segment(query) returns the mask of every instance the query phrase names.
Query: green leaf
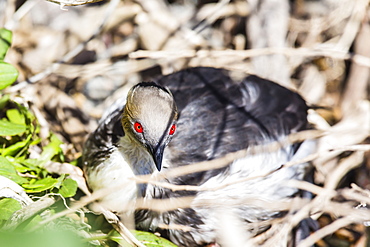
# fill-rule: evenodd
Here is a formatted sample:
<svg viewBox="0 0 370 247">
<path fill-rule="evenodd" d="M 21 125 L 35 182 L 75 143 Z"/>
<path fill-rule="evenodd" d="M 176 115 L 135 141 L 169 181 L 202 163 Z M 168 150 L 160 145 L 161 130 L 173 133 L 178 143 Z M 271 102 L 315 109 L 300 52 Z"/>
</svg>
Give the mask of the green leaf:
<svg viewBox="0 0 370 247">
<path fill-rule="evenodd" d="M 28 180 L 18 175 L 18 174 L 13 164 L 4 157 L 0 156 L 0 175 L 6 177 L 19 184 L 26 183 Z"/>
<path fill-rule="evenodd" d="M 19 173 L 24 173 L 30 170 L 29 169 L 29 168 L 24 166 L 24 165 L 21 164 L 25 161 L 25 157 L 24 156 L 15 158 L 11 156 L 7 156 L 7 158 L 12 164 Z"/>
<path fill-rule="evenodd" d="M 32 138 L 32 135 L 29 135 L 26 140 L 17 142 L 14 144 L 8 147 L 4 148 L 1 152 L 2 155 L 5 156 L 15 156 L 21 149 L 26 148 L 29 143 L 31 138 Z"/>
<path fill-rule="evenodd" d="M 26 192 L 31 193 L 36 193 L 40 192 L 53 188 L 58 181 L 58 180 L 51 177 L 45 177 L 47 178 L 40 179 L 31 184 L 26 184 L 22 185 L 26 190 Z"/>
<path fill-rule="evenodd" d="M 51 135 L 49 144 L 45 146 L 41 154 L 39 159 L 41 162 L 40 161 L 40 166 L 42 166 L 48 161 L 49 161 L 56 155 L 62 151 L 60 147 L 60 144 L 62 144 L 62 140 L 61 142 L 55 135 Z"/>
<path fill-rule="evenodd" d="M 76 233 L 66 230 L 60 230 L 44 228 L 43 231 L 31 231 L 33 232 L 22 231 L 0 232 L 0 247 L 62 247 L 86 247 L 92 245 L 84 244 L 82 242 L 81 237 L 78 237 Z"/>
<path fill-rule="evenodd" d="M 136 230 L 132 232 L 136 238 L 147 247 L 176 247 L 178 246 L 174 244 L 168 240 L 161 237 L 159 237 L 154 234 L 149 232 L 139 231 Z M 115 241 L 124 247 L 128 247 L 132 246 L 122 239 L 122 237 L 116 232 L 114 232 L 110 234 L 110 238 L 114 241 Z"/>
<path fill-rule="evenodd" d="M 10 198 L 5 198 L 0 200 L 0 209 L 1 207 L 0 214 L 0 220 L 8 220 L 14 212 L 22 208 L 20 204 L 17 200 Z"/>
<path fill-rule="evenodd" d="M 2 28 L 0 28 L 0 60 L 3 60 L 5 57 L 5 55 L 11 44 L 12 40 L 12 32 L 9 30 Z"/>
<path fill-rule="evenodd" d="M 10 109 L 6 111 L 7 118 L 8 118 L 10 122 L 18 124 L 25 124 L 25 116 L 17 109 Z"/>
<path fill-rule="evenodd" d="M 10 99 L 10 95 L 6 94 L 7 95 L 3 95 L 0 99 L 0 110 L 4 108 L 6 106 Z"/>
<path fill-rule="evenodd" d="M 20 104 L 17 104 L 17 109 L 22 116 L 25 120 L 24 123 L 31 126 L 32 127 L 34 127 L 32 123 L 36 118 L 35 117 L 31 111 L 27 108 L 24 106 Z"/>
<path fill-rule="evenodd" d="M 60 187 L 61 187 L 64 180 L 65 180 L 66 174 L 61 174 L 57 179 L 58 181 L 54 187 L 58 189 L 60 189 Z"/>
<path fill-rule="evenodd" d="M 15 82 L 18 76 L 18 72 L 16 68 L 13 66 L 5 62 L 1 61 L 0 62 L 0 90 L 1 90 L 9 86 L 14 82 Z"/>
<path fill-rule="evenodd" d="M 1 119 L 0 120 L 0 136 L 12 136 L 21 134 L 25 132 L 26 131 L 26 127 L 25 125 L 12 123 L 8 121 Z"/>
<path fill-rule="evenodd" d="M 25 159 L 27 160 L 18 159 L 17 161 L 21 163 L 23 165 L 30 170 L 36 171 L 36 173 L 39 173 L 41 169 L 38 165 L 38 160 L 36 159 Z"/>
<path fill-rule="evenodd" d="M 63 181 L 62 186 L 59 191 L 60 194 L 65 198 L 74 196 L 76 193 L 78 186 L 76 181 L 70 178 L 68 178 Z"/>
<path fill-rule="evenodd" d="M 159 237 L 154 234 L 149 232 L 139 231 L 135 231 L 134 234 L 136 238 L 144 244 L 149 247 L 175 247 L 177 246 L 168 240 L 161 237 Z"/>
<path fill-rule="evenodd" d="M 36 138 L 38 139 L 32 140 L 33 141 L 29 144 L 32 145 L 36 145 L 40 143 L 41 143 L 42 139 L 38 137 Z"/>
<path fill-rule="evenodd" d="M 32 218 L 27 224 L 24 229 L 27 230 L 33 229 L 35 227 L 44 219 L 39 215 L 41 214 L 38 214 L 33 217 Z"/>
</svg>

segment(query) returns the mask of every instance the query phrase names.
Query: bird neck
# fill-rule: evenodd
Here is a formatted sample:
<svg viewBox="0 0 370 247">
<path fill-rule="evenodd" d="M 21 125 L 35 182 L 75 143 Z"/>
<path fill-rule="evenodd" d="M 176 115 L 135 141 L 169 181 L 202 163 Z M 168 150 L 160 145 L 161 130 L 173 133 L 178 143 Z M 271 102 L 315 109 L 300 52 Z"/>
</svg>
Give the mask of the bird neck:
<svg viewBox="0 0 370 247">
<path fill-rule="evenodd" d="M 124 158 L 131 168 L 135 175 L 144 175 L 151 174 L 156 171 L 155 163 L 154 163 L 153 159 L 146 149 L 136 142 L 131 140 L 129 136 L 125 135 L 120 141 L 119 150 L 122 154 Z"/>
<path fill-rule="evenodd" d="M 127 136 L 122 137 L 120 141 L 118 149 L 131 169 L 135 175 L 144 175 L 153 174 L 156 170 L 155 164 L 150 154 L 140 145 L 131 139 Z M 147 188 L 147 184 L 137 184 L 138 196 L 145 197 Z"/>
</svg>

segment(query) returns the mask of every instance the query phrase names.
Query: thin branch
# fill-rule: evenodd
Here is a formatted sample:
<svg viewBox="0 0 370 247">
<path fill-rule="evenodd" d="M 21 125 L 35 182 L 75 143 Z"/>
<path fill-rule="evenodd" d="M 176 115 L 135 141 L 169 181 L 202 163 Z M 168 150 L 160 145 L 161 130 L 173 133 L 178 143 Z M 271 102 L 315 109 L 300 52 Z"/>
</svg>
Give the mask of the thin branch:
<svg viewBox="0 0 370 247">
<path fill-rule="evenodd" d="M 7 220 L 6 224 L 2 228 L 2 230 L 13 230 L 19 225 L 36 214 L 46 209 L 55 203 L 56 199 L 51 196 L 47 195 L 17 211 Z"/>
<path fill-rule="evenodd" d="M 220 51 L 214 50 L 201 50 L 197 51 L 193 50 L 167 51 L 155 51 L 139 50 L 135 52 L 130 53 L 129 57 L 133 59 L 145 58 L 160 59 L 189 58 L 198 57 L 198 58 L 221 57 L 249 58 L 259 56 L 266 55 L 281 54 L 290 57 L 298 56 L 309 57 L 327 57 L 335 59 L 346 60 L 350 60 L 358 64 L 363 66 L 370 67 L 370 58 L 357 54 L 353 54 L 335 49 L 323 48 L 318 47 L 316 48 L 289 48 L 285 47 L 279 48 L 275 48 L 264 48 L 245 50 L 224 50 Z"/>
<path fill-rule="evenodd" d="M 75 6 L 88 4 L 100 2 L 105 0 L 47 0 L 47 1 L 55 3 L 60 4 L 62 8 L 65 6 Z"/>
<path fill-rule="evenodd" d="M 129 230 L 118 218 L 115 214 L 107 210 L 103 209 L 102 208 L 102 212 L 107 221 L 108 221 L 121 236 L 123 239 L 131 245 L 137 247 L 145 247 L 144 243 L 143 245 L 139 240 L 138 241 L 135 237 Z"/>
<path fill-rule="evenodd" d="M 340 219 L 338 219 L 332 223 L 320 229 L 305 239 L 301 241 L 298 245 L 298 247 L 308 247 L 313 245 L 318 241 L 324 237 L 334 232 L 339 229 L 359 220 L 357 216 L 356 218 L 355 215 L 348 215 Z"/>
<path fill-rule="evenodd" d="M 327 179 L 325 182 L 324 188 L 333 189 L 337 188 L 338 185 L 340 181 L 345 175 L 346 174 L 355 167 L 359 165 L 363 160 L 363 156 L 364 154 L 362 150 L 362 152 L 356 151 L 350 156 L 342 160 L 341 161 L 336 167 L 336 168 Z M 370 151 L 370 144 L 364 146 L 369 146 L 368 147 Z M 364 145 L 356 145 L 362 147 Z"/>
<path fill-rule="evenodd" d="M 229 4 L 230 0 L 220 0 L 219 2 L 214 5 L 212 10 L 204 19 L 200 21 L 196 27 L 194 28 L 194 32 L 199 33 L 205 29 L 205 28 L 213 23 L 219 18 L 219 14 L 220 10 L 224 8 L 225 6 Z"/>
<path fill-rule="evenodd" d="M 32 8 L 38 4 L 40 0 L 28 0 L 22 4 L 5 24 L 4 27 L 11 30 L 15 28 L 16 25 Z"/>
<path fill-rule="evenodd" d="M 212 160 L 200 162 L 180 167 L 177 167 L 156 175 L 157 176 L 148 175 L 138 176 L 140 182 L 147 181 L 157 181 L 168 178 L 176 177 L 184 175 L 208 170 L 221 168 L 226 166 L 232 162 L 237 159 L 243 158 L 247 155 L 252 155 L 257 154 L 268 151 L 271 152 L 276 151 L 285 146 L 294 143 L 303 141 L 309 139 L 313 139 L 318 138 L 324 135 L 329 132 L 325 132 L 317 130 L 309 130 L 307 131 L 303 131 L 296 133 L 291 134 L 285 138 L 281 140 L 263 145 L 253 146 L 246 149 L 230 153 L 220 158 Z"/>
</svg>

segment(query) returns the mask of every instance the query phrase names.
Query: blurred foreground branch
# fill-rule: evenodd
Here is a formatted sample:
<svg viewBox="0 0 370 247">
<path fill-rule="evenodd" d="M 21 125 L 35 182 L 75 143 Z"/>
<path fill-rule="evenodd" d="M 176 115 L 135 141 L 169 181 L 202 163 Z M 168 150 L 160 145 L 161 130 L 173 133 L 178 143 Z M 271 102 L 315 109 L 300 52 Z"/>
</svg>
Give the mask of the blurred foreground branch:
<svg viewBox="0 0 370 247">
<path fill-rule="evenodd" d="M 61 7 L 66 6 L 76 6 L 81 5 L 94 3 L 103 1 L 105 0 L 46 0 L 48 1 L 56 3 L 61 5 Z"/>
<path fill-rule="evenodd" d="M 246 50 L 225 50 L 221 51 L 217 50 L 201 50 L 197 51 L 193 50 L 169 51 L 155 51 L 139 50 L 135 52 L 130 53 L 129 57 L 133 59 L 146 58 L 158 59 L 179 58 L 185 58 L 198 57 L 202 58 L 209 57 L 223 57 L 228 56 L 233 57 L 248 58 L 265 55 L 281 54 L 290 57 L 298 56 L 307 57 L 327 57 L 337 59 L 351 60 L 356 63 L 363 66 L 370 67 L 370 58 L 368 57 L 357 54 L 352 54 L 338 50 L 334 49 L 326 48 L 282 48 L 271 47 L 267 48 L 263 48 Z"/>
</svg>

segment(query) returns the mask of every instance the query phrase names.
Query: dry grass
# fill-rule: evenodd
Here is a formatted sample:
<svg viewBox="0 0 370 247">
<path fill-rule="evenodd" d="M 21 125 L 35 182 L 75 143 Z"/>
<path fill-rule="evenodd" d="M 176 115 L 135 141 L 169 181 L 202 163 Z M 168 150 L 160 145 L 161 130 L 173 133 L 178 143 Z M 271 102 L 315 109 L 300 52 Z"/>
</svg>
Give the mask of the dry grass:
<svg viewBox="0 0 370 247">
<path fill-rule="evenodd" d="M 277 4 L 270 0 L 256 1 L 202 1 L 196 6 L 190 1 L 172 1 L 171 5 L 161 0 L 118 1 L 102 2 L 91 6 L 66 7 L 83 1 L 57 1 L 60 5 L 40 0 L 17 1 L 9 0 L 0 12 L 0 23 L 14 32 L 14 43 L 7 57 L 20 71 L 19 83 L 7 90 L 15 99 L 19 94 L 29 103 L 46 131 L 50 129 L 59 133 L 69 145 L 66 149 L 71 159 L 79 157 L 85 136 L 95 127 L 95 120 L 100 117 L 105 108 L 135 83 L 157 75 L 160 71 L 165 74 L 187 67 L 200 66 L 211 66 L 257 74 L 274 80 L 301 93 L 310 105 L 322 106 L 327 109 L 311 110 L 309 119 L 319 132 L 306 133 L 303 138 L 318 138 L 318 152 L 307 158 L 316 168 L 315 185 L 296 181 L 290 185 L 312 192 L 316 197 L 309 201 L 298 199 L 280 207 L 287 207 L 292 212 L 272 226 L 266 233 L 248 241 L 250 245 L 268 239 L 263 245 L 275 247 L 277 242 L 287 238 L 287 233 L 309 214 L 318 220 L 321 228 L 298 246 L 309 246 L 316 242 L 318 246 L 332 246 L 334 240 L 350 246 L 367 246 L 366 226 L 370 220 L 370 211 L 366 208 L 370 201 L 370 154 L 369 150 L 370 134 L 369 70 L 370 66 L 370 9 L 368 0 L 318 1 L 295 0 L 289 5 L 285 0 Z M 196 190 L 200 188 L 175 186 L 144 177 L 134 179 L 178 190 Z M 102 192 L 83 198 L 63 214 L 72 212 L 101 196 Z M 210 167 L 221 166 L 245 153 L 241 151 L 208 164 Z M 173 176 L 194 171 L 194 166 L 188 166 L 185 170 L 171 171 Z M 106 91 L 106 95 L 94 95 L 92 89 Z M 177 207 L 190 205 L 191 200 L 183 200 Z M 143 201 L 140 207 L 149 207 Z"/>
</svg>

